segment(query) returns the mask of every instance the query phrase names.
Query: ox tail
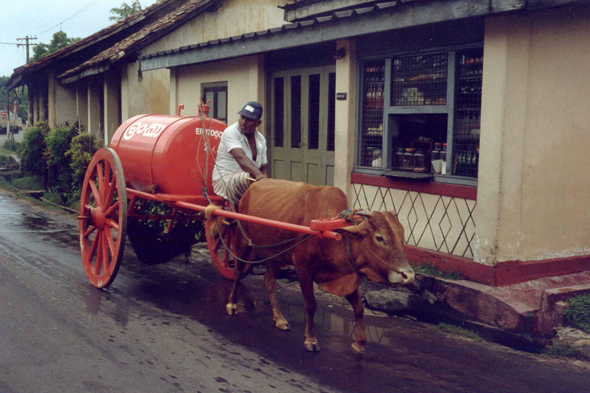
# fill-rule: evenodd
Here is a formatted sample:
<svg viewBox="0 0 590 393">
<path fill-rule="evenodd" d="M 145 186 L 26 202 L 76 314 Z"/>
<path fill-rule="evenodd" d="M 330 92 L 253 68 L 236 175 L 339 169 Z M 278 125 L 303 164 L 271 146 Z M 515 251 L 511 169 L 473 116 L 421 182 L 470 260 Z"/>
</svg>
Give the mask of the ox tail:
<svg viewBox="0 0 590 393">
<path fill-rule="evenodd" d="M 224 217 L 212 213 L 216 210 L 222 209 L 222 207 L 212 204 L 211 204 L 206 207 L 205 212 L 205 216 L 207 221 L 211 223 L 210 228 L 210 233 L 207 234 L 207 236 L 214 237 L 215 234 L 222 231 L 224 225 L 229 225 L 229 224 Z"/>
</svg>

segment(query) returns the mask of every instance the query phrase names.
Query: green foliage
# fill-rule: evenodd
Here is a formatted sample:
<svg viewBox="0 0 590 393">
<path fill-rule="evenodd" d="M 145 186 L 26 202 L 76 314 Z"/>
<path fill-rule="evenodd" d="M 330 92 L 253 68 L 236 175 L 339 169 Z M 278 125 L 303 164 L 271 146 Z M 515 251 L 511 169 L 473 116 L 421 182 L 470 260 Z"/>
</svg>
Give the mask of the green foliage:
<svg viewBox="0 0 590 393">
<path fill-rule="evenodd" d="M 70 159 L 70 167 L 72 171 L 72 177 L 73 183 L 76 187 L 81 188 L 87 168 L 94 154 L 103 144 L 102 140 L 98 138 L 95 134 L 89 133 L 82 133 L 76 136 L 72 139 L 70 149 L 66 152 L 66 156 Z"/>
<path fill-rule="evenodd" d="M 70 147 L 66 154 L 70 161 L 71 179 L 71 188 L 65 204 L 75 209 L 78 207 L 86 171 L 93 156 L 96 151 L 103 146 L 103 141 L 94 134 L 88 133 L 81 133 L 72 139 Z"/>
<path fill-rule="evenodd" d="M 436 326 L 440 331 L 451 334 L 457 335 L 476 340 L 482 340 L 478 333 L 454 325 L 443 323 L 441 323 Z"/>
<path fill-rule="evenodd" d="M 12 185 L 20 189 L 29 190 L 44 190 L 43 185 L 41 181 L 35 176 L 27 176 L 20 178 L 12 180 Z"/>
<path fill-rule="evenodd" d="M 46 147 L 44 154 L 44 158 L 46 162 L 48 171 L 48 184 L 50 190 L 67 193 L 71 190 L 72 182 L 72 175 L 70 169 L 70 159 L 66 154 L 70 148 L 71 143 L 73 138 L 79 134 L 77 127 L 72 127 L 67 126 L 58 128 L 51 130 L 45 139 Z"/>
<path fill-rule="evenodd" d="M 18 153 L 21 149 L 21 143 L 19 143 L 13 140 L 9 140 L 5 142 L 4 141 L 3 148 L 5 149 L 14 152 Z"/>
<path fill-rule="evenodd" d="M 130 6 L 126 3 L 122 3 L 120 8 L 111 8 L 110 13 L 116 15 L 109 17 L 109 20 L 118 22 L 123 20 L 143 10 L 139 0 L 133 0 Z"/>
<path fill-rule="evenodd" d="M 176 220 L 172 229 L 168 234 L 167 231 L 169 220 L 150 220 L 128 219 L 127 234 L 133 248 L 139 260 L 144 263 L 149 264 L 157 264 L 166 262 L 181 254 L 190 254 L 192 245 L 198 242 L 204 233 L 203 225 L 202 221 Z M 147 215 L 170 215 L 173 209 L 168 206 L 160 203 L 148 201 L 142 201 L 141 211 L 136 210 L 136 214 Z"/>
<path fill-rule="evenodd" d="M 569 305 L 569 309 L 565 311 L 565 314 L 569 324 L 573 327 L 577 328 L 586 332 L 590 333 L 590 294 L 586 295 L 576 296 L 567 300 L 567 304 Z"/>
<path fill-rule="evenodd" d="M 443 278 L 453 280 L 461 280 L 462 278 L 461 274 L 455 271 L 451 272 L 443 272 L 433 265 L 424 263 L 413 267 L 415 272 Z"/>
<path fill-rule="evenodd" d="M 29 128 L 24 135 L 22 145 L 22 150 L 20 155 L 21 161 L 21 167 L 23 171 L 37 176 L 41 178 L 45 172 L 45 165 L 43 157 L 45 149 L 45 137 L 48 133 L 49 129 L 46 122 L 40 122 Z"/>
<path fill-rule="evenodd" d="M 34 62 L 50 54 L 68 46 L 80 40 L 80 38 L 68 38 L 66 33 L 62 31 L 54 33 L 52 40 L 49 45 L 44 43 L 40 43 L 33 48 L 33 55 L 30 62 Z"/>
<path fill-rule="evenodd" d="M 555 357 L 582 358 L 580 350 L 569 343 L 563 343 L 557 342 L 547 348 L 545 352 L 549 357 Z"/>
</svg>

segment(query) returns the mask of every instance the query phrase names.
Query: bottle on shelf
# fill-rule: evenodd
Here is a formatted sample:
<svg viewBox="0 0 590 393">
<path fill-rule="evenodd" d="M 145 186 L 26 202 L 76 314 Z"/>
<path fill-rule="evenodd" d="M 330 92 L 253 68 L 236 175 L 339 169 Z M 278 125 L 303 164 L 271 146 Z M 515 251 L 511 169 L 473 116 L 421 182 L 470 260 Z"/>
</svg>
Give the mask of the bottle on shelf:
<svg viewBox="0 0 590 393">
<path fill-rule="evenodd" d="M 432 172 L 436 174 L 440 174 L 441 172 L 441 153 L 442 143 L 435 143 L 435 146 L 431 154 L 431 162 Z"/>
<path fill-rule="evenodd" d="M 403 147 L 399 147 L 396 152 L 395 155 L 395 159 L 394 166 L 395 170 L 404 170 L 404 153 L 405 149 Z"/>
<path fill-rule="evenodd" d="M 425 163 L 425 156 L 424 151 L 419 149 L 415 152 L 414 157 L 414 166 L 413 171 L 416 172 L 421 173 L 425 173 L 427 170 Z"/>
<path fill-rule="evenodd" d="M 414 154 L 416 150 L 415 148 L 406 148 L 405 151 L 404 155 L 403 168 L 404 171 L 413 171 L 414 167 Z"/>
</svg>

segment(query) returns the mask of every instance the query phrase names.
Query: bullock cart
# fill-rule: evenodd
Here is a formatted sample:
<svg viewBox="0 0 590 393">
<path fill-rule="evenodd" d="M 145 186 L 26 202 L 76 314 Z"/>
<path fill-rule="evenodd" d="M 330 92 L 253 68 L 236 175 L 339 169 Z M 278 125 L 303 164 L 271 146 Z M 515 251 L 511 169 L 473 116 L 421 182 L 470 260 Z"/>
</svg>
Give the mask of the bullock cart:
<svg viewBox="0 0 590 393">
<path fill-rule="evenodd" d="M 343 218 L 322 219 L 314 220 L 310 226 L 296 225 L 237 213 L 230 203 L 214 194 L 211 180 L 217 149 L 225 124 L 208 116 L 208 106 L 201 103 L 198 116 L 190 117 L 177 116 L 159 115 L 138 115 L 124 122 L 115 133 L 108 148 L 102 148 L 95 153 L 86 171 L 80 202 L 79 231 L 81 251 L 84 269 L 91 284 L 98 288 L 105 288 L 112 284 L 122 263 L 128 220 L 156 220 L 167 222 L 167 233 L 180 221 L 197 220 L 205 222 L 206 241 L 214 264 L 223 277 L 234 280 L 234 268 L 238 266 L 236 252 L 236 237 L 232 226 L 225 226 L 221 229 L 206 218 L 206 213 L 221 216 L 233 222 L 238 220 L 325 238 L 339 240 L 342 235 L 331 230 L 352 225 Z M 146 202 L 156 202 L 167 206 L 172 210 L 165 214 L 153 214 L 145 209 Z M 238 264 L 244 266 L 238 277 L 244 277 L 251 269 L 253 264 Z M 211 204 L 222 208 L 210 209 Z M 252 260 L 253 255 L 248 255 L 247 259 Z"/>
</svg>

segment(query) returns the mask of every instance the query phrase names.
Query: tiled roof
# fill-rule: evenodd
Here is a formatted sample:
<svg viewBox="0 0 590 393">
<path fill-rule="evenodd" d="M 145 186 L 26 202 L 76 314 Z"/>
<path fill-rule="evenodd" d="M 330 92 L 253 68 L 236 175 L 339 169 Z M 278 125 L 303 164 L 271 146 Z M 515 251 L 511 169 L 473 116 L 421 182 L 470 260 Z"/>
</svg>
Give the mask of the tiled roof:
<svg viewBox="0 0 590 393">
<path fill-rule="evenodd" d="M 111 25 L 64 48 L 50 54 L 40 59 L 35 62 L 29 63 L 15 69 L 13 74 L 7 84 L 18 76 L 29 73 L 42 68 L 50 64 L 54 61 L 67 55 L 99 41 L 103 38 L 127 28 L 145 19 L 147 15 L 158 10 L 174 0 L 158 0 L 155 4 L 146 8 L 138 13 Z"/>
<path fill-rule="evenodd" d="M 79 78 L 75 76 L 89 69 L 96 68 L 96 73 L 106 69 L 112 64 L 133 53 L 142 47 L 152 42 L 163 34 L 182 25 L 182 23 L 193 17 L 215 3 L 215 0 L 188 0 L 185 4 L 131 35 L 85 62 L 59 75 L 58 78 L 66 82 L 72 81 Z"/>
<path fill-rule="evenodd" d="M 193 50 L 211 46 L 215 46 L 242 40 L 245 40 L 268 35 L 297 30 L 306 28 L 312 26 L 334 21 L 335 22 L 341 19 L 362 16 L 369 13 L 376 12 L 394 7 L 403 1 L 389 1 L 385 2 L 381 1 L 370 5 L 344 11 L 337 11 L 325 16 L 318 17 L 308 20 L 292 23 L 285 24 L 275 28 L 233 36 L 225 39 L 218 39 L 178 48 L 145 55 L 140 57 L 140 60 L 153 58 L 168 55 L 174 53 Z M 405 0 L 405 2 L 422 1 L 420 0 Z"/>
</svg>

